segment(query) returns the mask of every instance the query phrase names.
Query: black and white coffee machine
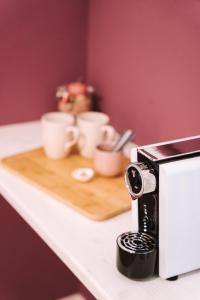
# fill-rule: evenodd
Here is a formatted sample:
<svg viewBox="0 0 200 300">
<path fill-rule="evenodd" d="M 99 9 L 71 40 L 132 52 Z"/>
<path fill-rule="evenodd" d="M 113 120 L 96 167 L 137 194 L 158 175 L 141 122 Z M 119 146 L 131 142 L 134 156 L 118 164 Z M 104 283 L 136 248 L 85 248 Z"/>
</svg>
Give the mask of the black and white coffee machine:
<svg viewBox="0 0 200 300">
<path fill-rule="evenodd" d="M 117 239 L 117 267 L 120 272 L 130 278 L 135 279 L 142 279 L 156 274 L 165 279 L 172 280 L 176 280 L 179 275 L 200 268 L 200 136 L 197 136 L 169 142 L 139 147 L 132 150 L 131 159 L 132 163 L 128 165 L 125 174 L 125 182 L 132 199 L 133 231 L 121 234 Z"/>
</svg>

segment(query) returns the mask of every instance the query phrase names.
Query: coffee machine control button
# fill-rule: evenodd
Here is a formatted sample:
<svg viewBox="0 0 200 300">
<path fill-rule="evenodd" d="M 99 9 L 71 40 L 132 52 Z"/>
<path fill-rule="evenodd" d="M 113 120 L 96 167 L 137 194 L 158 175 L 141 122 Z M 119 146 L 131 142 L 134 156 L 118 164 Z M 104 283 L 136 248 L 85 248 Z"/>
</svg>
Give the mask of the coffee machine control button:
<svg viewBox="0 0 200 300">
<path fill-rule="evenodd" d="M 125 179 L 126 185 L 129 191 L 129 192 L 133 199 L 137 199 L 141 197 L 144 194 L 150 193 L 155 191 L 156 187 L 156 178 L 152 170 L 147 167 L 144 163 L 131 163 L 127 168 L 125 174 Z"/>
</svg>

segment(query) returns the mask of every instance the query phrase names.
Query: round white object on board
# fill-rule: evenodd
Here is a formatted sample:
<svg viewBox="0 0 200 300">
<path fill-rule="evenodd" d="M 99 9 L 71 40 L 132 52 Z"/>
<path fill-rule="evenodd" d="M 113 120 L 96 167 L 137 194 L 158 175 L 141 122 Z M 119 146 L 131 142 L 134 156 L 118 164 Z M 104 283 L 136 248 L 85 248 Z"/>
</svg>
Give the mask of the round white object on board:
<svg viewBox="0 0 200 300">
<path fill-rule="evenodd" d="M 74 179 L 81 182 L 86 182 L 90 180 L 94 177 L 94 170 L 91 168 L 77 168 L 79 169 L 75 169 L 72 173 L 73 174 L 71 174 Z"/>
</svg>

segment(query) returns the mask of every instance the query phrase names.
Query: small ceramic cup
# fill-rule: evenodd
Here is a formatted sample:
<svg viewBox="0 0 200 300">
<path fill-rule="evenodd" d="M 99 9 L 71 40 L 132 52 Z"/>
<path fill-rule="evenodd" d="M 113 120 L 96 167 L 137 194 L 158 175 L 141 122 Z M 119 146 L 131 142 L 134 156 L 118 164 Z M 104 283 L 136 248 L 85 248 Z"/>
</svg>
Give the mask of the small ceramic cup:
<svg viewBox="0 0 200 300">
<path fill-rule="evenodd" d="M 94 156 L 94 168 L 97 173 L 104 176 L 109 177 L 114 177 L 122 174 L 124 157 L 122 152 L 121 151 L 115 152 L 110 151 L 112 150 L 113 145 L 100 145 L 95 149 Z"/>
</svg>

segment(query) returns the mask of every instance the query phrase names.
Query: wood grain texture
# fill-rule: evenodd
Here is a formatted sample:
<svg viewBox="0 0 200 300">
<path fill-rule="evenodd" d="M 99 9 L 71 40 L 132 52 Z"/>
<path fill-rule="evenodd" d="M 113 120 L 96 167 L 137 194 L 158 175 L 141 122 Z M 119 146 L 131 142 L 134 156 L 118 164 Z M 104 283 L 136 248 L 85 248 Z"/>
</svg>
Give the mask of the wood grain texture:
<svg viewBox="0 0 200 300">
<path fill-rule="evenodd" d="M 105 220 L 130 209 L 131 201 L 127 191 L 125 187 L 124 180 L 122 176 L 114 178 L 107 178 L 97 175 L 90 181 L 86 183 L 82 183 L 75 180 L 71 177 L 71 174 L 74 169 L 84 167 L 92 167 L 92 160 L 86 159 L 76 154 L 74 154 L 64 159 L 55 161 L 47 158 L 41 148 L 30 151 L 6 158 L 1 161 L 2 165 L 11 171 L 29 181 L 30 183 L 47 192 L 56 199 L 61 201 L 88 217 L 97 220 Z"/>
</svg>

